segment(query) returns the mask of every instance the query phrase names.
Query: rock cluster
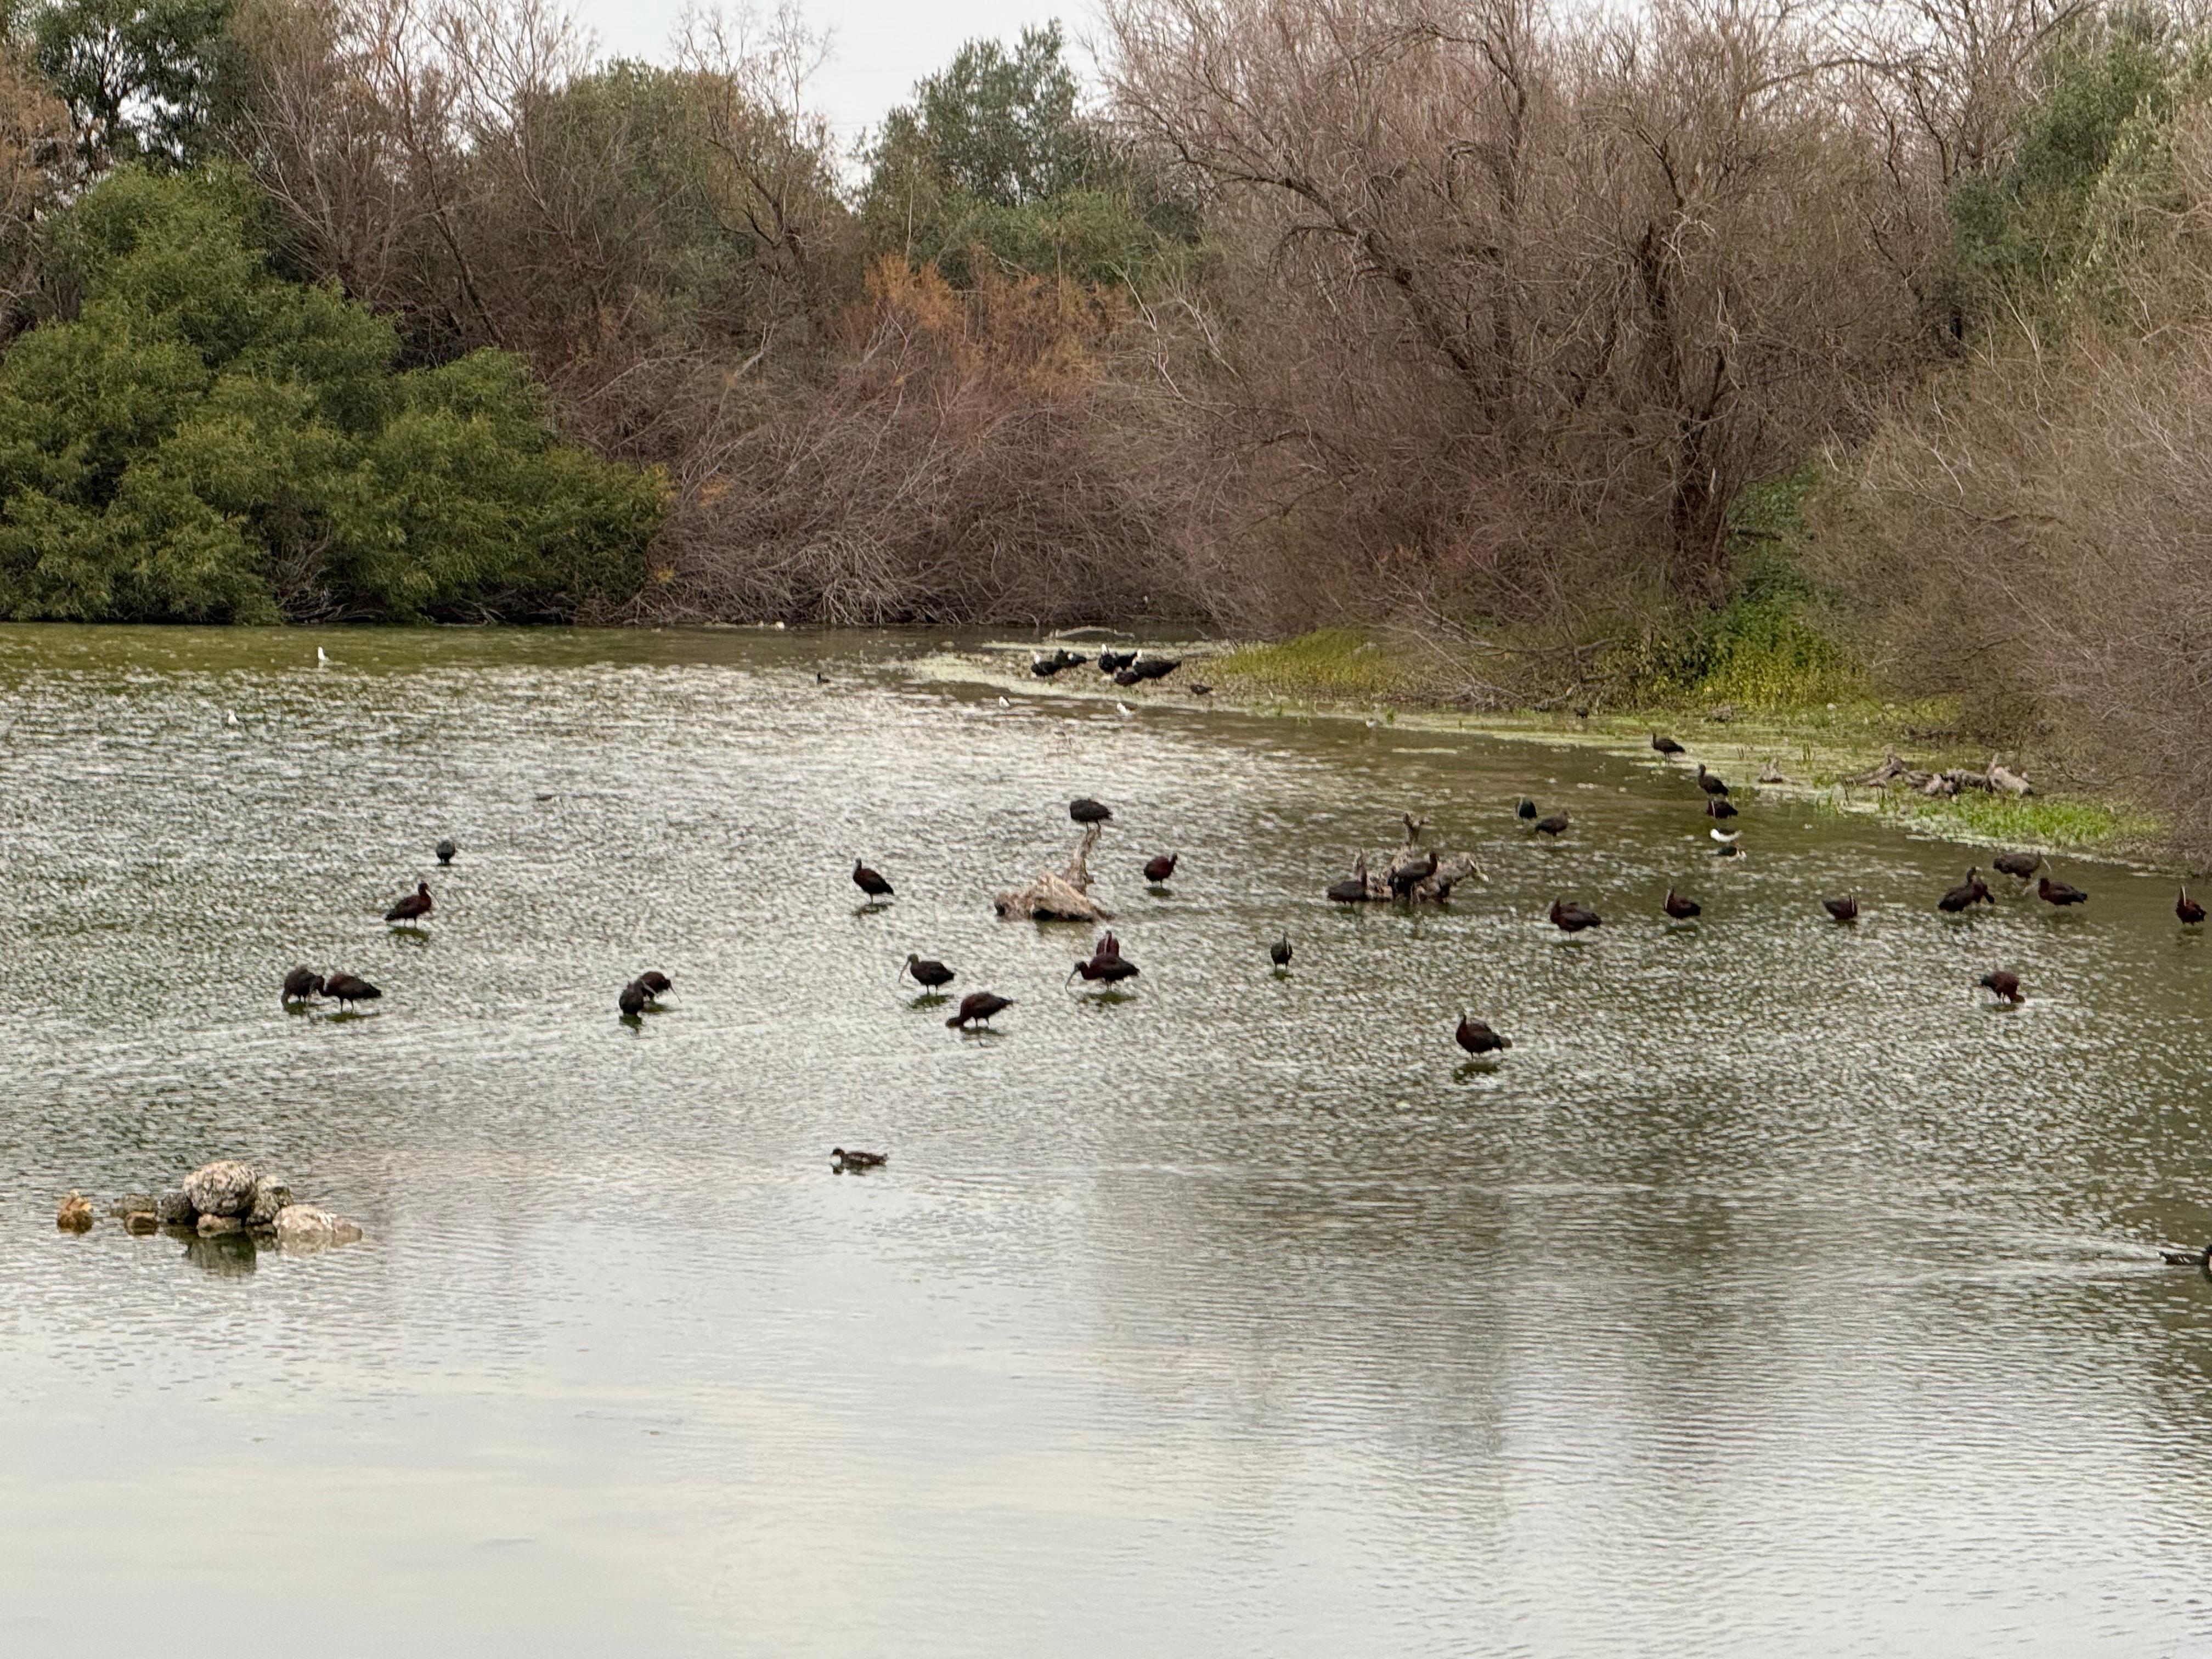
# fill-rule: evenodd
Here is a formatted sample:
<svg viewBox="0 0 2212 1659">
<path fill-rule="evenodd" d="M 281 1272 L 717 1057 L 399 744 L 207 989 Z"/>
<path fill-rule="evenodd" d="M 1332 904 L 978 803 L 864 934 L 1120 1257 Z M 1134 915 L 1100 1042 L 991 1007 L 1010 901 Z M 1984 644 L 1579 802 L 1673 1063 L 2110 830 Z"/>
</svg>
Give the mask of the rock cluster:
<svg viewBox="0 0 2212 1659">
<path fill-rule="evenodd" d="M 289 1185 L 262 1175 L 250 1162 L 222 1158 L 193 1170 L 179 1188 L 156 1195 L 137 1192 L 121 1195 L 106 1210 L 131 1234 L 189 1231 L 204 1238 L 245 1233 L 271 1237 L 287 1251 L 313 1250 L 360 1240 L 362 1231 L 355 1224 L 316 1206 L 297 1202 Z M 81 1194 L 73 1190 L 57 1209 L 57 1226 L 66 1231 L 84 1232 L 94 1226 L 94 1206 Z"/>
</svg>

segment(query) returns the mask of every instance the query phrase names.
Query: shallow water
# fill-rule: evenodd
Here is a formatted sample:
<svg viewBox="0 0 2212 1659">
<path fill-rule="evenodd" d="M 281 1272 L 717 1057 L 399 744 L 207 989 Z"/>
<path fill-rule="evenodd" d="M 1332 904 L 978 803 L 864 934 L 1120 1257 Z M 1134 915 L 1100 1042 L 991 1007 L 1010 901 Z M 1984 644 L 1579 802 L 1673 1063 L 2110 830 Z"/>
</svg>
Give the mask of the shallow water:
<svg viewBox="0 0 2212 1659">
<path fill-rule="evenodd" d="M 1693 787 L 1652 763 L 1364 726 L 1021 699 L 915 679 L 901 665 L 933 641 L 860 636 L 141 631 L 0 629 L 0 1284 L 1 1634 L 88 1643 L 172 1629 L 186 1606 L 342 1653 L 597 1654 L 641 1638 L 678 1654 L 2142 1654 L 2212 1647 L 2212 1591 L 2195 1540 L 2212 1498 L 2212 1282 L 2155 1264 L 2145 1240 L 2212 1235 L 2204 1056 L 2212 945 L 2175 927 L 2165 881 L 2078 864 L 2081 914 L 2011 896 L 1966 924 L 1931 908 L 1972 854 L 1787 801 L 1747 805 L 1741 861 L 1713 859 Z M 364 1244 L 309 1257 L 52 1228 L 58 1194 L 147 1188 L 237 1152 L 367 1227 Z M 997 922 L 988 896 L 1065 857 L 1073 793 L 1116 808 L 1096 867 L 1139 979 L 1127 1000 L 1061 988 L 1086 931 Z M 1444 915 L 1331 910 L 1318 890 L 1411 806 L 1487 871 Z M 1018 1000 L 991 1036 L 956 1036 L 894 971 L 915 949 Z M 281 1012 L 276 984 L 295 962 L 363 972 L 387 992 L 362 1019 Z M 1465 1007 L 1515 1037 L 1503 1065 L 1463 1065 L 1449 1030 Z M 647 965 L 675 978 L 668 1012 L 623 1026 L 614 993 Z M 1577 820 L 1559 845 L 1524 841 L 1509 812 L 1524 787 Z M 423 877 L 438 905 L 422 936 L 386 934 L 380 909 Z M 1607 925 L 1567 942 L 1540 919 L 1554 892 L 1594 902 Z M 891 877 L 896 902 L 862 912 L 847 872 L 857 855 Z M 2032 1000 L 1995 1012 L 1973 981 L 1995 965 L 2020 970 Z M 837 1143 L 889 1148 L 886 1170 L 833 1174 Z M 1147 894 L 1137 866 L 1179 848 L 1172 896 Z M 1694 927 L 1658 915 L 1670 880 L 1705 903 Z M 1850 888 L 1868 915 L 1838 929 L 1814 901 Z M 1264 947 L 1284 928 L 1298 954 L 1279 979 Z"/>
</svg>

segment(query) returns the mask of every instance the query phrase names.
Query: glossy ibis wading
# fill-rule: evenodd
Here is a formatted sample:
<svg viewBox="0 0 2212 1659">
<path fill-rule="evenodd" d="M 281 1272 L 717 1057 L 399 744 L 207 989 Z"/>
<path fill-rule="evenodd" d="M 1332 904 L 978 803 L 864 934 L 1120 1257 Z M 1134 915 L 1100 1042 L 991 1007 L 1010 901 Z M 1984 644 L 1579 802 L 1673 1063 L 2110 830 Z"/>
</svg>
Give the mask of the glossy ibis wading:
<svg viewBox="0 0 2212 1659">
<path fill-rule="evenodd" d="M 992 1018 L 1013 1004 L 1013 1000 L 988 992 L 975 992 L 963 996 L 957 1012 L 945 1021 L 949 1028 L 963 1028 L 971 1021 L 988 1025 Z"/>
<path fill-rule="evenodd" d="M 1561 835 L 1571 826 L 1571 816 L 1561 811 L 1537 820 L 1532 828 L 1538 833 L 1554 838 Z"/>
<path fill-rule="evenodd" d="M 625 1018 L 635 1018 L 641 1014 L 648 999 L 647 990 L 641 982 L 634 980 L 623 987 L 618 995 L 617 1004 L 620 1013 Z"/>
<path fill-rule="evenodd" d="M 1074 963 L 1067 978 L 1070 982 L 1079 974 L 1086 982 L 1103 982 L 1109 986 L 1139 975 L 1139 970 L 1135 964 L 1117 954 L 1110 956 L 1099 955 Z"/>
<path fill-rule="evenodd" d="M 1532 799 L 1523 796 L 1518 799 L 1516 808 L 1516 817 L 1525 822 L 1532 822 L 1538 817 L 1538 809 Z"/>
<path fill-rule="evenodd" d="M 1705 763 L 1699 762 L 1697 771 L 1697 781 L 1699 787 L 1708 797 L 1721 798 L 1729 794 L 1729 786 L 1716 774 L 1711 773 Z"/>
<path fill-rule="evenodd" d="M 1662 909 L 1671 918 L 1680 921 L 1696 917 L 1701 914 L 1701 907 L 1697 902 L 1680 896 L 1670 886 L 1662 902 Z"/>
<path fill-rule="evenodd" d="M 380 999 L 383 994 L 380 989 L 356 975 L 334 971 L 324 978 L 324 994 L 338 1001 L 342 1012 L 350 1005 L 367 1000 Z"/>
<path fill-rule="evenodd" d="M 2195 926 L 2204 922 L 2206 913 L 2204 908 L 2190 896 L 2187 887 L 2185 884 L 2179 888 L 2174 908 L 2175 915 L 2185 926 Z"/>
<path fill-rule="evenodd" d="M 672 990 L 673 983 L 667 975 L 656 970 L 647 970 L 638 976 L 637 983 L 644 988 L 650 999 L 657 1000 Z"/>
<path fill-rule="evenodd" d="M 1287 969 L 1291 963 L 1293 954 L 1293 948 L 1285 933 L 1270 945 L 1268 952 L 1272 963 L 1277 969 Z"/>
<path fill-rule="evenodd" d="M 1104 823 L 1111 820 L 1113 815 L 1110 808 L 1097 800 L 1086 797 L 1079 797 L 1071 801 L 1068 809 L 1071 819 L 1079 823 L 1088 825 Z"/>
<path fill-rule="evenodd" d="M 1179 853 L 1152 857 L 1144 866 L 1144 874 L 1148 882 L 1157 884 L 1166 883 L 1174 874 L 1179 860 Z"/>
<path fill-rule="evenodd" d="M 2014 1006 L 2021 1004 L 2024 1000 L 2018 975 L 2009 970 L 1999 969 L 1983 975 L 1977 984 L 1990 990 L 1998 1000 Z"/>
<path fill-rule="evenodd" d="M 1438 867 L 1437 855 L 1433 849 L 1429 849 L 1423 861 L 1403 866 L 1391 872 L 1387 880 L 1394 898 L 1401 901 L 1407 899 L 1413 890 L 1435 875 Z"/>
<path fill-rule="evenodd" d="M 955 971 L 941 962 L 921 957 L 917 954 L 910 953 L 901 969 L 901 975 L 909 975 L 926 989 L 935 990 L 951 982 L 956 976 Z"/>
<path fill-rule="evenodd" d="M 878 872 L 856 859 L 852 875 L 853 881 L 871 900 L 891 896 L 894 890 L 890 883 Z"/>
<path fill-rule="evenodd" d="M 459 849 L 456 842 L 449 837 L 440 839 L 434 850 L 435 855 L 441 866 L 450 866 Z"/>
<path fill-rule="evenodd" d="M 1839 923 L 1853 923 L 1859 915 L 1859 904 L 1854 894 L 1841 896 L 1824 898 L 1821 902 L 1822 907 L 1833 920 Z"/>
<path fill-rule="evenodd" d="M 1993 866 L 2000 872 L 2023 883 L 2034 875 L 2044 861 L 2041 856 L 2025 853 L 2006 852 L 1993 858 Z"/>
<path fill-rule="evenodd" d="M 1566 933 L 1572 934 L 1601 924 L 1602 918 L 1593 910 L 1577 903 L 1566 903 L 1555 897 L 1547 916 L 1553 925 Z"/>
<path fill-rule="evenodd" d="M 2041 900 L 2054 906 L 2063 907 L 2084 903 L 2089 896 L 2084 890 L 2063 883 L 2054 883 L 2046 874 L 2038 884 L 2037 893 Z"/>
<path fill-rule="evenodd" d="M 1474 1019 L 1462 1011 L 1455 1034 L 1455 1039 L 1460 1047 L 1471 1054 L 1476 1055 L 1508 1049 L 1512 1046 L 1511 1041 L 1481 1021 Z"/>
<path fill-rule="evenodd" d="M 832 1152 L 833 1162 L 848 1169 L 866 1169 L 884 1166 L 888 1161 L 888 1154 L 855 1149 L 850 1150 L 835 1146 Z"/>
<path fill-rule="evenodd" d="M 1670 737 L 1654 732 L 1650 738 L 1650 748 L 1665 756 L 1675 756 L 1685 752 L 1682 745 Z"/>
<path fill-rule="evenodd" d="M 283 981 L 281 1001 L 287 1003 L 303 1001 L 324 993 L 326 985 L 323 976 L 314 974 L 311 969 L 301 965 L 290 971 Z"/>
<path fill-rule="evenodd" d="M 419 882 L 416 892 L 401 898 L 385 913 L 384 919 L 389 923 L 412 923 L 428 916 L 433 908 L 433 902 L 427 883 Z"/>
<path fill-rule="evenodd" d="M 1976 866 L 1970 866 L 1965 881 L 1946 890 L 1938 902 L 1938 910 L 1947 914 L 1960 914 L 1976 902 L 1993 903 L 1987 884 Z"/>
<path fill-rule="evenodd" d="M 1720 797 L 1714 797 L 1708 799 L 1704 809 L 1706 815 L 1717 820 L 1726 820 L 1739 815 L 1739 809 L 1729 799 Z"/>
</svg>

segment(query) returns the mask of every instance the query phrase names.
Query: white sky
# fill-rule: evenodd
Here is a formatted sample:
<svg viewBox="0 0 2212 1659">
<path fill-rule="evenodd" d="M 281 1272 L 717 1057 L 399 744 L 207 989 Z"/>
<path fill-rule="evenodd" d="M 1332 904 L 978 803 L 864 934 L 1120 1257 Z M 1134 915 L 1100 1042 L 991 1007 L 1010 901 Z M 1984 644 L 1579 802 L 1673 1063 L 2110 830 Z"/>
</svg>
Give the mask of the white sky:
<svg viewBox="0 0 2212 1659">
<path fill-rule="evenodd" d="M 1012 40 L 1024 27 L 1060 18 L 1069 40 L 1069 58 L 1080 74 L 1088 72 L 1090 60 L 1078 40 L 1092 28 L 1087 0 L 970 0 L 957 5 L 931 3 L 931 0 L 804 0 L 804 10 L 812 27 L 832 33 L 831 57 L 812 85 L 813 102 L 836 122 L 842 148 L 907 98 L 915 82 L 943 66 L 963 41 L 981 35 Z M 666 60 L 668 44 L 686 0 L 569 0 L 580 19 L 596 33 L 602 54 Z M 722 9 L 734 16 L 742 0 L 726 0 Z M 764 0 L 755 11 L 768 11 L 775 0 Z"/>
</svg>

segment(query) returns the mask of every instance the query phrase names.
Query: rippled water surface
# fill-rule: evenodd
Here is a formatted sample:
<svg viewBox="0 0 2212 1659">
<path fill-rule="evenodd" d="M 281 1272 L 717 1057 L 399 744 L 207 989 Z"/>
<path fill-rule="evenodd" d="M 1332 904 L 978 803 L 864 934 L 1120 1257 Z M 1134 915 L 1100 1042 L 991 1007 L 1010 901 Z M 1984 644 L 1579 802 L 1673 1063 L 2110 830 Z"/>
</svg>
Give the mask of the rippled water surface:
<svg viewBox="0 0 2212 1659">
<path fill-rule="evenodd" d="M 1965 925 L 1932 910 L 1970 854 L 1782 800 L 1747 805 L 1742 861 L 1716 860 L 1687 780 L 1634 760 L 1381 728 L 1021 698 L 915 676 L 920 641 L 833 636 L 136 632 L 0 629 L 0 1635 L 98 1644 L 226 1626 L 344 1654 L 2130 1654 L 2211 1651 L 2212 1284 L 2144 1247 L 2212 1233 L 2205 1078 L 2212 946 L 2176 927 L 2162 879 L 2069 864 L 2094 897 L 2076 915 L 2012 896 Z M 154 1186 L 235 1152 L 365 1225 L 364 1244 L 305 1258 L 53 1228 L 56 1197 Z M 1061 988 L 1087 931 L 996 921 L 989 895 L 1065 858 L 1077 793 L 1116 810 L 1095 867 L 1139 978 L 1122 1001 Z M 1444 915 L 1330 910 L 1319 890 L 1410 806 L 1486 869 Z M 992 1036 L 958 1036 L 894 973 L 915 949 L 1017 1000 Z M 280 1011 L 277 982 L 299 961 L 364 973 L 387 993 L 359 1020 Z M 1449 1037 L 1462 1007 L 1514 1036 L 1504 1065 L 1468 1067 Z M 648 965 L 676 980 L 668 1011 L 626 1028 L 614 993 Z M 1524 787 L 1577 821 L 1558 846 L 1523 840 L 1510 805 Z M 421 877 L 437 897 L 426 936 L 387 935 L 380 909 Z M 1555 892 L 1595 904 L 1607 925 L 1569 943 L 1540 918 Z M 2032 1000 L 1997 1012 L 1973 981 L 1996 965 L 2021 970 Z M 855 856 L 895 881 L 894 904 L 856 913 Z M 890 1149 L 886 1170 L 834 1175 L 836 1143 Z M 1693 928 L 1657 914 L 1670 881 L 1705 903 Z M 1147 893 L 1138 866 L 1179 849 L 1172 896 Z M 1850 888 L 1867 918 L 1838 929 L 1814 900 Z M 1287 928 L 1295 970 L 1271 976 L 1265 945 Z"/>
</svg>

